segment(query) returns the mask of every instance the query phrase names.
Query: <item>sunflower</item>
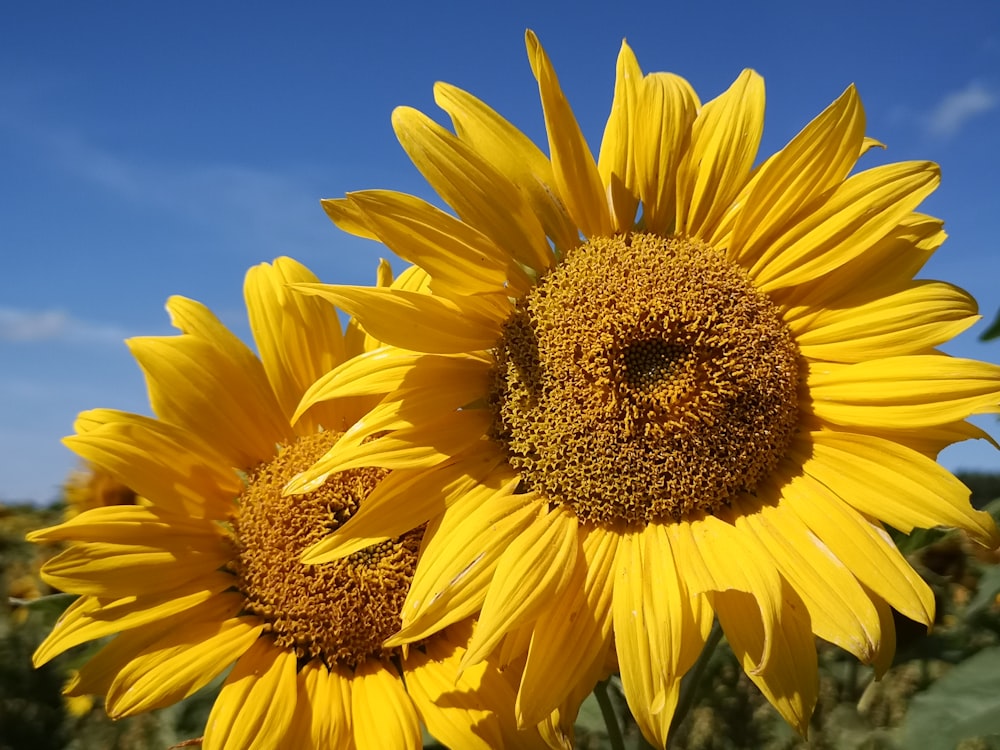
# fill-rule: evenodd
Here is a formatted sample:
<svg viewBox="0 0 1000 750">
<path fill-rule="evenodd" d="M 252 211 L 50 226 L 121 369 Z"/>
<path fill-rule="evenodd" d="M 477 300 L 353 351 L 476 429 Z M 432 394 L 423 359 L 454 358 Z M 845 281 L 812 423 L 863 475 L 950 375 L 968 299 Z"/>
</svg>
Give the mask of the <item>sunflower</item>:
<svg viewBox="0 0 1000 750">
<path fill-rule="evenodd" d="M 467 668 L 492 653 L 527 654 L 515 711 L 525 726 L 558 709 L 564 731 L 613 647 L 629 705 L 648 740 L 665 745 L 681 678 L 698 658 L 715 617 L 752 680 L 790 723 L 804 733 L 817 697 L 816 635 L 884 671 L 893 657 L 894 633 L 890 608 L 929 626 L 934 619 L 932 593 L 891 543 L 885 527 L 958 526 L 989 548 L 1000 543 L 992 518 L 971 508 L 966 487 L 933 460 L 942 446 L 984 434 L 965 420 L 973 413 L 995 412 L 1000 401 L 1000 366 L 946 356 L 934 349 L 979 319 L 973 298 L 950 284 L 913 278 L 945 238 L 941 221 L 914 211 L 939 182 L 938 166 L 917 160 L 855 171 L 859 158 L 872 147 L 858 95 L 852 86 L 779 151 L 755 166 L 764 113 L 764 81 L 748 69 L 720 96 L 703 104 L 685 79 L 666 73 L 643 74 L 629 46 L 621 46 L 610 116 L 595 161 L 537 37 L 527 32 L 528 57 L 540 94 L 550 157 L 482 101 L 455 87 L 437 83 L 434 98 L 450 117 L 454 133 L 409 107 L 395 110 L 392 123 L 406 153 L 455 215 L 397 191 L 362 191 L 323 204 L 338 227 L 379 241 L 429 273 L 431 294 L 347 286 L 299 285 L 352 313 L 386 347 L 339 367 L 307 394 L 303 406 L 343 395 L 386 394 L 381 404 L 287 491 L 305 491 L 334 471 L 366 467 L 405 470 L 422 493 L 385 493 L 309 552 L 305 559 L 318 564 L 426 524 L 424 547 L 391 645 L 418 640 L 479 610 L 479 624 L 462 665 Z M 452 480 L 456 466 L 479 472 L 491 464 L 483 487 L 469 494 Z"/>
<path fill-rule="evenodd" d="M 137 500 L 136 494 L 129 488 L 121 484 L 107 471 L 96 466 L 86 464 L 80 468 L 72 470 L 63 485 L 63 493 L 65 505 L 64 518 L 68 520 L 87 510 L 106 506 L 135 504 Z"/>
<path fill-rule="evenodd" d="M 33 656 L 36 666 L 85 641 L 115 635 L 71 680 L 70 695 L 103 694 L 109 715 L 117 718 L 176 703 L 229 670 L 207 721 L 204 748 L 416 748 L 421 746 L 421 724 L 441 741 L 459 747 L 529 746 L 539 741 L 537 732 L 517 732 L 513 718 L 514 685 L 490 663 L 454 681 L 474 625 L 466 620 L 405 649 L 381 645 L 400 625 L 399 617 L 424 532 L 415 528 L 329 565 L 307 567 L 298 561 L 303 550 L 343 524 L 363 503 L 376 502 L 385 470 L 361 469 L 338 474 L 308 494 L 286 497 L 280 490 L 297 473 L 312 465 L 374 402 L 368 397 L 321 404 L 295 415 L 300 397 L 319 375 L 376 345 L 354 322 L 343 334 L 336 310 L 322 301 L 289 292 L 287 284 L 316 282 L 316 276 L 294 260 L 281 258 L 248 271 L 244 295 L 259 358 L 198 302 L 174 296 L 166 305 L 181 336 L 136 338 L 128 344 L 146 375 L 155 419 L 106 409 L 81 413 L 68 446 L 139 494 L 146 504 L 92 509 L 62 524 L 28 535 L 35 542 L 66 541 L 69 548 L 43 566 L 43 578 L 53 587 L 80 594 Z M 415 269 L 396 281 L 405 290 L 424 274 Z"/>
</svg>

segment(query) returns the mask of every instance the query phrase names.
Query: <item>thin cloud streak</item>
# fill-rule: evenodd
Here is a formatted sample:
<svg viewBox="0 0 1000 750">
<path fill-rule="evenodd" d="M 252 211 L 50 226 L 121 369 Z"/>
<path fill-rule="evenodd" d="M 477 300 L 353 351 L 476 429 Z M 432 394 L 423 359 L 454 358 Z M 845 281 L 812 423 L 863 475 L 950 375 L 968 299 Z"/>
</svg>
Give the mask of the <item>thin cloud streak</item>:
<svg viewBox="0 0 1000 750">
<path fill-rule="evenodd" d="M 43 341 L 57 341 L 69 343 L 92 344 L 108 343 L 119 344 L 129 335 L 125 330 L 117 326 L 96 323 L 74 318 L 63 310 L 29 310 L 0 307 L 0 342 L 27 343 Z"/>
<path fill-rule="evenodd" d="M 1000 95 L 975 81 L 963 88 L 947 94 L 926 117 L 925 126 L 928 134 L 937 137 L 951 137 L 958 133 L 970 119 L 996 108 L 1000 102 Z"/>
</svg>

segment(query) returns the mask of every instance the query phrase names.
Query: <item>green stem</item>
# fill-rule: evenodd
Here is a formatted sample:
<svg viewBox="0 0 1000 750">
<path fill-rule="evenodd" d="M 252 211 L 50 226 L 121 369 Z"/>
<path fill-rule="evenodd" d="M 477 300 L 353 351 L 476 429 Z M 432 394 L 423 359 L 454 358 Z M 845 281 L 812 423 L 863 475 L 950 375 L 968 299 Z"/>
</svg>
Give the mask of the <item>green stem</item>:
<svg viewBox="0 0 1000 750">
<path fill-rule="evenodd" d="M 668 739 L 666 747 L 669 748 L 672 744 L 677 731 L 694 704 L 700 682 L 709 661 L 722 638 L 723 632 L 717 619 L 713 625 L 702 651 L 694 666 L 683 679 L 678 704 L 671 722 Z"/>
<path fill-rule="evenodd" d="M 593 692 L 596 698 L 606 725 L 610 749 L 615 750 L 625 750 L 624 742 L 618 720 L 608 694 L 610 678 L 596 684 Z"/>
</svg>

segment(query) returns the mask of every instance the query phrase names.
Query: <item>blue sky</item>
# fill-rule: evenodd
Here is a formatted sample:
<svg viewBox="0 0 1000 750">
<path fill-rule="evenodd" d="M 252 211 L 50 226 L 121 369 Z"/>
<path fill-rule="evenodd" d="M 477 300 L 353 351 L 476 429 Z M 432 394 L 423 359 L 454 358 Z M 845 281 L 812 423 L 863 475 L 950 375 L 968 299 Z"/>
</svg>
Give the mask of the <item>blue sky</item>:
<svg viewBox="0 0 1000 750">
<path fill-rule="evenodd" d="M 617 48 L 626 37 L 646 71 L 669 70 L 688 77 L 705 101 L 725 89 L 743 67 L 754 67 L 767 79 L 768 108 L 762 156 L 780 147 L 851 82 L 856 83 L 866 107 L 869 133 L 890 147 L 867 162 L 931 159 L 942 164 L 943 184 L 921 209 L 945 219 L 950 238 L 923 275 L 959 283 L 975 294 L 987 319 L 947 348 L 955 354 L 999 361 L 1000 344 L 982 345 L 975 338 L 1000 306 L 1000 258 L 993 223 L 1000 213 L 1000 6 L 994 2 L 909 2 L 633 3 L 555 2 L 460 3 L 427 1 L 416 3 L 234 3 L 10 3 L 0 26 L 0 462 L 0 500 L 50 500 L 76 459 L 59 442 L 80 410 L 102 406 L 148 413 L 144 381 L 122 342 L 127 336 L 171 333 L 163 305 L 170 294 L 191 296 L 208 304 L 247 339 L 241 280 L 248 266 L 285 254 L 301 259 L 327 281 L 367 284 L 373 277 L 380 246 L 342 235 L 324 216 L 317 201 L 355 189 L 388 188 L 432 196 L 395 141 L 389 119 L 393 106 L 407 104 L 437 115 L 432 98 L 433 81 L 444 80 L 472 91 L 544 144 L 537 93 L 524 52 L 523 30 L 533 27 L 549 53 L 586 134 L 596 144 L 609 108 Z M 1000 457 L 984 443 L 949 448 L 941 459 L 951 468 L 1000 469 Z"/>
</svg>

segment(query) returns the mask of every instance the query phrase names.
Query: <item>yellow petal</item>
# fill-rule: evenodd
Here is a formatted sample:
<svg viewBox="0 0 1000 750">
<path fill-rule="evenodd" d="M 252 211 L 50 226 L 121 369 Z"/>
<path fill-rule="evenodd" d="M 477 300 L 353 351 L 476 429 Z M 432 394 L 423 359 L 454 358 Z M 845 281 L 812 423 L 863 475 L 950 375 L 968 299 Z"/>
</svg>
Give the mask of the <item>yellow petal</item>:
<svg viewBox="0 0 1000 750">
<path fill-rule="evenodd" d="M 679 76 L 667 73 L 654 73 L 645 77 L 639 88 L 639 99 L 636 112 L 634 141 L 636 178 L 642 203 L 642 224 L 646 231 L 668 236 L 675 226 L 675 206 L 677 185 L 676 174 L 691 134 L 691 127 L 697 115 L 698 99 L 690 84 Z"/>
<path fill-rule="evenodd" d="M 234 579 L 231 574 L 215 571 L 178 588 L 152 595 L 125 597 L 111 601 L 89 596 L 80 597 L 62 614 L 50 633 L 33 655 L 33 664 L 38 667 L 72 647 L 117 633 L 158 622 L 166 618 L 195 608 L 233 585 Z"/>
<path fill-rule="evenodd" d="M 563 93 L 548 57 L 534 33 L 528 29 L 525 36 L 529 62 L 538 85 L 543 109 L 556 188 L 573 219 L 587 237 L 612 235 L 614 229 L 609 209 L 608 201 L 597 166 L 569 105 Z"/>
<path fill-rule="evenodd" d="M 349 193 L 348 198 L 367 216 L 369 224 L 384 244 L 403 259 L 420 266 L 438 283 L 459 294 L 477 294 L 503 291 L 507 281 L 508 259 L 502 251 L 478 231 L 421 199 L 401 193 L 382 190 Z"/>
<path fill-rule="evenodd" d="M 707 239 L 711 237 L 718 223 L 748 179 L 762 135 L 765 99 L 763 79 L 752 70 L 744 70 L 728 90 L 703 106 L 692 127 L 690 144 L 677 172 L 677 231 L 685 235 Z"/>
<path fill-rule="evenodd" d="M 876 428 L 906 428 L 917 429 L 956 422 L 975 414 L 1000 412 L 1000 365 L 939 355 L 917 355 L 879 359 L 847 365 L 811 363 L 808 380 L 812 412 L 826 422 L 847 427 Z"/>
<path fill-rule="evenodd" d="M 234 467 L 249 468 L 274 456 L 276 442 L 292 441 L 292 433 L 261 368 L 259 378 L 266 382 L 262 387 L 254 375 L 206 340 L 194 336 L 133 338 L 128 341 L 129 348 L 146 374 L 152 408 L 160 419 L 186 429 L 211 446 Z M 262 396 L 263 387 L 268 388 L 269 398 Z"/>
<path fill-rule="evenodd" d="M 617 62 L 614 94 L 610 116 L 607 121 L 598 156 L 598 172 L 610 200 L 612 221 L 618 231 L 630 230 L 635 220 L 638 203 L 638 195 L 634 139 L 636 128 L 638 93 L 642 80 L 642 73 L 635 55 L 627 43 L 623 40 Z"/>
<path fill-rule="evenodd" d="M 326 748 L 353 747 L 353 732 L 351 724 L 351 708 L 350 685 L 354 673 L 336 664 L 329 668 L 320 660 L 312 659 L 301 668 L 297 677 L 298 693 L 295 718 L 284 743 L 291 748 L 312 748 L 319 750 Z"/>
<path fill-rule="evenodd" d="M 203 519 L 192 519 L 164 512 L 151 507 L 127 505 L 94 508 L 84 512 L 61 524 L 29 532 L 25 539 L 34 542 L 75 541 L 90 542 L 114 542 L 119 543 L 146 542 L 163 537 L 192 536 L 207 536 L 206 544 L 222 544 L 222 535 L 216 525 Z"/>
<path fill-rule="evenodd" d="M 304 392 L 320 376 L 345 360 L 345 351 L 342 330 L 336 309 L 321 300 L 293 292 L 288 284 L 318 282 L 317 278 L 309 269 L 290 258 L 283 257 L 275 260 L 273 265 L 261 264 L 248 270 L 244 287 L 244 295 L 252 332 L 266 373 L 286 419 L 290 417 Z M 340 422 L 337 410 L 328 408 L 314 411 L 308 423 L 301 426 L 304 432 L 315 432 L 320 424 L 332 425 Z"/>
<path fill-rule="evenodd" d="M 477 98 L 458 88 L 439 82 L 434 87 L 435 102 L 449 114 L 458 137 L 467 143 L 525 193 L 533 210 L 557 249 L 564 253 L 579 244 L 579 231 L 556 194 L 552 165 L 542 152 L 529 138 Z"/>
<path fill-rule="evenodd" d="M 604 665 L 611 638 L 612 624 L 612 596 L 615 583 L 614 566 L 620 533 L 596 527 L 591 529 L 581 528 L 579 541 L 582 557 L 574 567 L 573 579 L 536 621 L 515 708 L 519 726 L 535 725 L 556 708 L 574 691 L 582 691 L 581 698 L 592 690 Z"/>
<path fill-rule="evenodd" d="M 758 537 L 761 543 L 769 549 L 781 574 L 802 599 L 808 613 L 811 629 L 816 635 L 847 650 L 867 664 L 874 658 L 880 639 L 879 617 L 874 605 L 849 569 L 829 552 L 794 513 L 781 505 L 753 508 L 745 501 L 736 522 L 737 528 L 743 527 Z"/>
<path fill-rule="evenodd" d="M 424 535 L 424 544 L 401 615 L 402 629 L 385 643 L 389 647 L 419 640 L 478 611 L 481 607 L 498 561 L 508 546 L 536 520 L 539 510 L 539 497 L 530 494 L 512 495 L 519 481 L 515 478 L 498 489 L 478 486 L 448 508 L 433 529 Z"/>
<path fill-rule="evenodd" d="M 393 667 L 385 665 L 377 660 L 370 660 L 358 665 L 351 685 L 352 719 L 357 750 L 382 750 L 386 748 L 398 748 L 402 750 L 419 750 L 422 746 L 421 733 L 415 709 Z"/>
<path fill-rule="evenodd" d="M 479 378 L 490 372 L 493 365 L 492 357 L 473 355 L 433 355 L 387 347 L 383 347 L 350 359 L 317 380 L 305 393 L 293 417 L 293 421 L 315 404 L 328 400 L 353 396 L 385 394 L 406 386 L 440 384 L 449 379 L 460 381 L 468 377 Z"/>
<path fill-rule="evenodd" d="M 551 266 L 553 258 L 543 227 L 534 213 L 526 196 L 505 176 L 471 147 L 416 110 L 400 106 L 392 113 L 392 123 L 398 139 L 412 161 L 434 189 L 456 212 L 463 221 L 486 236 L 512 259 L 539 272 Z"/>
<path fill-rule="evenodd" d="M 257 640 L 238 661 L 222 687 L 207 721 L 203 743 L 204 750 L 265 750 L 282 746 L 295 711 L 296 685 L 296 658 L 294 653 L 277 647 L 266 637 Z"/>
<path fill-rule="evenodd" d="M 151 644 L 122 667 L 108 692 L 106 700 L 109 715 L 116 718 L 171 705 L 189 696 L 207 684 L 254 645 L 264 627 L 250 618 L 236 617 L 222 621 L 200 621 L 180 624 L 163 637 Z"/>
<path fill-rule="evenodd" d="M 798 318 L 788 324 L 803 355 L 812 359 L 840 362 L 859 362 L 866 359 L 914 354 L 927 351 L 952 339 L 980 319 L 975 300 L 965 291 L 946 283 L 931 281 L 917 281 L 905 289 L 858 306 L 822 309 L 812 316 Z"/>
<path fill-rule="evenodd" d="M 569 585 L 579 555 L 578 534 L 576 517 L 571 510 L 561 507 L 542 516 L 517 537 L 499 559 L 496 570 L 486 595 L 476 630 L 463 663 L 463 667 L 480 661 L 491 653 L 509 631 L 533 620 L 552 603 Z"/>
<path fill-rule="evenodd" d="M 501 317 L 469 298 L 459 304 L 443 297 L 392 289 L 312 284 L 296 284 L 294 288 L 305 293 L 321 296 L 357 319 L 370 334 L 381 341 L 413 350 L 444 354 L 465 352 L 492 348 L 500 336 Z"/>
<path fill-rule="evenodd" d="M 811 456 L 799 455 L 805 473 L 824 484 L 846 502 L 863 513 L 879 519 L 908 534 L 914 527 L 929 528 L 941 525 L 958 527 L 967 531 L 974 540 L 992 549 L 1000 545 L 1000 534 L 991 516 L 987 512 L 974 510 L 969 502 L 969 490 L 949 472 L 932 460 L 909 448 L 872 436 L 828 431 L 812 432 Z"/>
<path fill-rule="evenodd" d="M 150 594 L 170 589 L 200 576 L 204 576 L 228 563 L 232 555 L 219 540 L 210 537 L 175 536 L 156 538 L 156 546 L 99 542 L 91 543 L 76 543 L 46 563 L 41 572 L 42 578 L 51 586 L 69 592 L 115 598 L 140 594 Z"/>
<path fill-rule="evenodd" d="M 367 239 L 378 241 L 378 237 L 370 227 L 367 217 L 356 204 L 346 198 L 324 199 L 319 202 L 327 215 L 338 228 L 350 234 Z"/>
<path fill-rule="evenodd" d="M 120 633 L 85 663 L 65 687 L 64 692 L 69 695 L 106 694 L 122 669 L 130 662 L 164 637 L 168 637 L 179 628 L 198 623 L 218 624 L 235 616 L 245 604 L 243 596 L 235 592 L 225 592 L 187 610 Z"/>
<path fill-rule="evenodd" d="M 666 528 L 676 560 L 683 560 L 684 564 L 679 569 L 689 590 L 693 593 L 735 590 L 751 594 L 759 610 L 758 616 L 763 622 L 764 636 L 761 667 L 766 663 L 780 620 L 781 578 L 774 566 L 772 556 L 753 536 L 735 528 L 731 523 L 714 516 L 705 516 L 697 520 L 667 524 Z"/>
<path fill-rule="evenodd" d="M 787 478 L 782 489 L 782 506 L 796 513 L 825 548 L 845 565 L 859 581 L 910 619 L 929 625 L 934 621 L 934 599 L 931 590 L 900 553 L 884 530 L 869 522 L 828 488 L 811 477 L 796 470 L 796 474 Z"/>
<path fill-rule="evenodd" d="M 916 213 L 912 213 L 905 217 L 884 237 L 844 264 L 813 281 L 774 291 L 772 296 L 784 306 L 783 318 L 790 323 L 803 316 L 813 316 L 821 308 L 836 308 L 843 309 L 872 302 L 911 287 L 913 278 L 944 241 L 947 236 L 939 219 Z"/>
<path fill-rule="evenodd" d="M 63 439 L 66 445 L 83 458 L 105 469 L 156 507 L 178 515 L 218 519 L 225 518 L 232 510 L 233 499 L 242 491 L 242 484 L 236 472 L 225 459 L 188 431 L 152 418 L 107 410 L 83 412 L 77 420 L 77 428 L 82 433 Z M 81 431 L 81 422 L 87 425 Z"/>
<path fill-rule="evenodd" d="M 656 746 L 665 746 L 679 693 L 680 678 L 704 647 L 704 640 L 700 626 L 693 618 L 689 597 L 678 576 L 665 532 L 659 524 L 649 524 L 644 531 L 630 534 L 623 539 L 619 547 L 613 601 L 615 642 L 626 700 L 644 736 Z"/>
<path fill-rule="evenodd" d="M 802 214 L 800 222 L 790 224 L 782 236 L 774 237 L 749 270 L 758 287 L 766 291 L 804 283 L 818 278 L 866 252 L 869 247 L 885 237 L 935 189 L 940 180 L 940 171 L 936 164 L 928 162 L 904 162 L 874 168 L 848 178 L 825 202 Z"/>
<path fill-rule="evenodd" d="M 447 747 L 488 750 L 504 746 L 504 738 L 498 715 L 507 714 L 512 724 L 514 692 L 490 665 L 482 664 L 467 670 L 456 680 L 463 651 L 442 637 L 433 637 L 427 641 L 422 651 L 414 649 L 403 663 L 407 691 L 423 723 L 434 738 Z"/>
<path fill-rule="evenodd" d="M 505 460 L 503 455 L 491 441 L 483 441 L 469 451 L 428 470 L 397 470 L 390 473 L 365 499 L 356 513 L 332 534 L 310 548 L 303 556 L 303 563 L 320 564 L 340 559 L 375 544 L 394 538 L 422 525 L 481 483 L 498 489 L 511 478 L 512 470 L 495 472 L 496 467 Z"/>
<path fill-rule="evenodd" d="M 762 627 L 760 619 L 753 614 L 756 609 L 751 596 L 734 590 L 712 594 L 714 606 L 728 641 L 747 674 L 784 718 L 804 736 L 818 696 L 819 682 L 816 649 L 805 606 L 794 590 L 786 585 L 781 600 L 780 627 L 769 637 Z M 760 666 L 758 655 L 768 647 L 771 653 L 766 665 Z"/>
<path fill-rule="evenodd" d="M 851 86 L 784 147 L 761 165 L 744 191 L 737 199 L 731 241 L 727 243 L 729 258 L 747 267 L 766 250 L 770 242 L 778 237 L 795 217 L 809 210 L 814 201 L 846 178 L 858 158 L 864 134 L 865 115 L 855 88 Z M 722 239 L 716 235 L 712 242 L 718 246 Z"/>
</svg>

